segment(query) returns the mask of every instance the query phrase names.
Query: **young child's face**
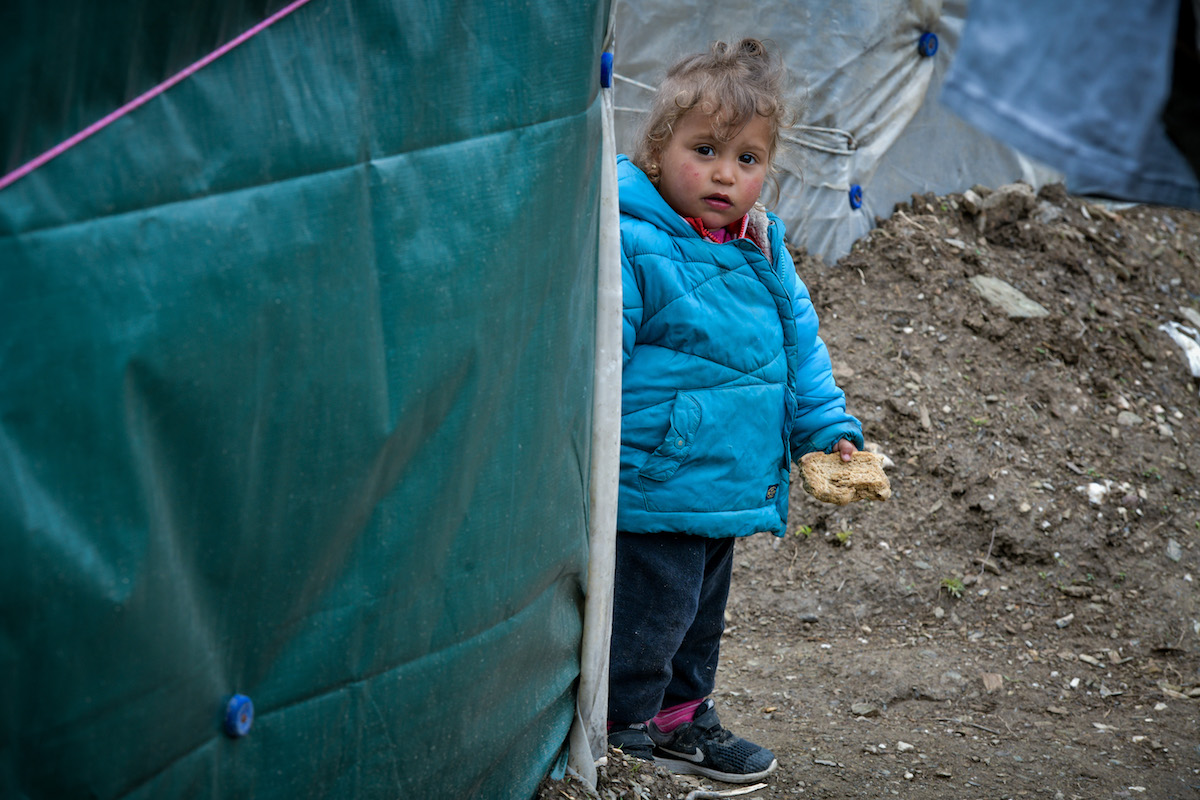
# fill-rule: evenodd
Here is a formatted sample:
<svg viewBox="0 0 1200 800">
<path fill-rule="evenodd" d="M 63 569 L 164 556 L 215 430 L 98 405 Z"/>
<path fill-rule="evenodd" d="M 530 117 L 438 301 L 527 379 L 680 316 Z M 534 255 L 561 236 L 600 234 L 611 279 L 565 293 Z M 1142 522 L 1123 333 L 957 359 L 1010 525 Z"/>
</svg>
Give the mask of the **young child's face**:
<svg viewBox="0 0 1200 800">
<path fill-rule="evenodd" d="M 713 117 L 694 108 L 675 124 L 674 133 L 661 158 L 661 175 L 658 186 L 659 192 L 671 207 L 682 216 L 700 218 L 708 229 L 716 230 L 738 220 L 747 213 L 759 197 L 767 173 L 771 130 L 769 120 L 756 115 L 729 141 L 721 142 L 713 131 Z"/>
</svg>

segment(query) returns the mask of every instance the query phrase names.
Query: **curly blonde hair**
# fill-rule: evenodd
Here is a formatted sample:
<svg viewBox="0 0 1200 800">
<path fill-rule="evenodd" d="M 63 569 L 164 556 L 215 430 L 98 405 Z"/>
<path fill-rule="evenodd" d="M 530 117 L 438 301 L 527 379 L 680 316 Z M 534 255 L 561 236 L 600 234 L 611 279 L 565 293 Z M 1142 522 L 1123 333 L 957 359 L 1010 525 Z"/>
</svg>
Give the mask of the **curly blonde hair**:
<svg viewBox="0 0 1200 800">
<path fill-rule="evenodd" d="M 687 56 L 670 67 L 652 102 L 633 161 L 656 186 L 661 178 L 661 157 L 672 137 L 675 124 L 694 108 L 714 118 L 714 133 L 722 142 L 731 139 L 756 115 L 766 118 L 770 124 L 768 166 L 773 165 L 782 132 L 794 124 L 795 114 L 788 106 L 784 97 L 787 74 L 782 62 L 758 39 L 746 38 L 732 46 L 720 41 L 714 42 L 708 51 Z"/>
</svg>

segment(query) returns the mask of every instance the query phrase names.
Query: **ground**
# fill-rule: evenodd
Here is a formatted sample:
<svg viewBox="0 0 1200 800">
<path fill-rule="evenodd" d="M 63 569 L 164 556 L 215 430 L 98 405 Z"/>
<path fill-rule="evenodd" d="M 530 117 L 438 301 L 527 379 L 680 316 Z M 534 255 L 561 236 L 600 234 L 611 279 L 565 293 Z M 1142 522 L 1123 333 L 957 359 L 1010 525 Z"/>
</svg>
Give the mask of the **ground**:
<svg viewBox="0 0 1200 800">
<path fill-rule="evenodd" d="M 891 499 L 836 507 L 815 501 L 794 481 L 787 537 L 758 535 L 739 542 L 715 699 L 726 727 L 775 751 L 780 765 L 749 798 L 1200 798 L 1200 480 L 1200 397 L 1183 348 L 1162 327 L 1173 321 L 1200 328 L 1200 215 L 1174 208 L 1113 206 L 1070 196 L 1057 184 L 1037 192 L 1017 185 L 946 196 L 913 196 L 833 266 L 796 252 L 797 270 L 811 291 L 839 381 L 870 442 L 890 460 Z M 601 770 L 600 797 L 684 798 L 690 791 L 731 791 L 732 785 L 674 777 L 618 757 Z M 1008 311 L 981 295 L 975 276 L 1000 279 L 1048 312 Z M 591 797 L 577 782 L 545 782 L 538 798 Z"/>
</svg>

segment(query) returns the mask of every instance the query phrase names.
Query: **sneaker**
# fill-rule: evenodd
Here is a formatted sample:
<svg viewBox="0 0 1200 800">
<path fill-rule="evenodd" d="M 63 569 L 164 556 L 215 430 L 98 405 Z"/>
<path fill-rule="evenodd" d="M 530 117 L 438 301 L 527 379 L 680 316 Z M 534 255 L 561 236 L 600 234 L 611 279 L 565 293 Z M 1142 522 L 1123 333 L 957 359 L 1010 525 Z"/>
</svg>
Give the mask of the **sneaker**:
<svg viewBox="0 0 1200 800">
<path fill-rule="evenodd" d="M 643 760 L 650 761 L 654 760 L 653 752 L 654 742 L 649 736 L 646 723 L 635 723 L 627 726 L 615 728 L 608 733 L 608 745 L 619 749 L 625 754 Z"/>
<path fill-rule="evenodd" d="M 764 777 L 777 768 L 777 761 L 771 751 L 734 735 L 720 724 L 713 702 L 709 697 L 698 707 L 692 722 L 684 723 L 668 733 L 664 733 L 651 722 L 647 733 L 654 743 L 653 757 L 673 772 L 681 774 L 697 774 L 729 783 L 751 783 Z"/>
</svg>

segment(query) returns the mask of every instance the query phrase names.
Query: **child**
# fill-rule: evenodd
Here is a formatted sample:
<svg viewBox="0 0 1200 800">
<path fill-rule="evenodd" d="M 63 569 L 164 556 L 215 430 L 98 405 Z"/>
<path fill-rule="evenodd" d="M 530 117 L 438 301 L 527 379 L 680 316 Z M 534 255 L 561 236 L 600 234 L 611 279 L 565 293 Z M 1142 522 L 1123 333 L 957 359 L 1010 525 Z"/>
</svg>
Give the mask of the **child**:
<svg viewBox="0 0 1200 800">
<path fill-rule="evenodd" d="M 863 444 L 860 422 L 846 413 L 844 394 L 833 381 L 829 356 L 819 336 L 816 312 L 785 248 L 783 223 L 756 203 L 771 169 L 787 113 L 781 92 L 785 69 L 756 39 L 746 39 L 733 46 L 715 42 L 710 51 L 685 58 L 670 69 L 656 96 L 636 158 L 618 157 L 624 303 L 623 394 L 616 576 L 610 663 L 609 742 L 632 756 L 660 761 L 673 770 L 736 783 L 757 781 L 777 767 L 773 753 L 722 728 L 712 700 L 735 538 L 766 530 L 784 536 L 791 461 L 810 451 L 840 452 L 846 460 Z"/>
</svg>

